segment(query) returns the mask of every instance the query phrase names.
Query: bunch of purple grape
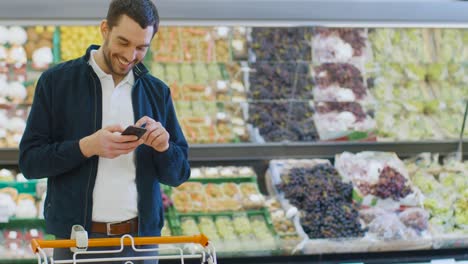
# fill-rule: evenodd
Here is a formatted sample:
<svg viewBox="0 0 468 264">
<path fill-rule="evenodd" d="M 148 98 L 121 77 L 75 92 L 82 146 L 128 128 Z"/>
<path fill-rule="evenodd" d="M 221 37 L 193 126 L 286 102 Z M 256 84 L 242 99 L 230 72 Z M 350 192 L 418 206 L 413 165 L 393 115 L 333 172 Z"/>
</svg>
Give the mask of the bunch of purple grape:
<svg viewBox="0 0 468 264">
<path fill-rule="evenodd" d="M 316 77 L 316 81 L 319 85 L 323 87 L 327 87 L 331 85 L 336 84 L 343 88 L 350 88 L 359 100 L 366 96 L 367 92 L 366 88 L 364 84 L 363 76 L 358 68 L 351 64 L 345 63 L 324 63 L 315 68 Z"/>
<path fill-rule="evenodd" d="M 311 46 L 310 42 L 312 35 L 312 28 L 300 27 L 278 28 L 270 28 L 260 27 L 252 29 L 252 40 L 250 43 L 250 48 L 256 56 L 256 61 L 296 61 L 298 60 L 311 61 Z"/>
<path fill-rule="evenodd" d="M 269 100 L 292 99 L 293 95 L 294 81 L 295 79 L 296 63 L 257 63 L 252 65 L 253 72 L 250 76 L 250 91 L 249 98 L 257 100 Z"/>
<path fill-rule="evenodd" d="M 249 103 L 249 122 L 258 128 L 261 135 L 267 142 L 295 141 L 313 141 L 317 139 L 317 133 L 312 118 L 313 113 L 312 109 L 307 102 L 265 102 L 261 103 Z"/>
<path fill-rule="evenodd" d="M 288 174 L 282 175 L 282 183 L 277 186 L 284 194 L 291 204 L 295 206 L 303 212 L 303 216 L 301 219 L 301 225 L 310 238 L 331 238 L 360 237 L 364 235 L 365 231 L 361 226 L 359 219 L 359 214 L 357 208 L 352 201 L 352 192 L 353 188 L 351 183 L 344 183 L 335 168 L 328 164 L 322 164 L 309 168 L 294 168 L 289 170 Z"/>
<path fill-rule="evenodd" d="M 339 37 L 349 44 L 350 44 L 353 49 L 353 56 L 359 56 L 363 55 L 363 52 L 366 45 L 366 39 L 364 36 L 364 29 L 350 28 L 316 28 L 316 33 L 320 34 L 324 36 L 328 36 L 334 33 L 337 33 Z"/>
<path fill-rule="evenodd" d="M 308 64 L 291 62 L 289 63 L 274 63 L 260 62 L 251 65 L 253 71 L 249 76 L 250 87 L 249 98 L 257 100 L 310 99 L 312 99 L 313 79 L 310 73 L 310 68 Z"/>
<path fill-rule="evenodd" d="M 381 171 L 378 182 L 374 187 L 373 194 L 378 197 L 385 199 L 389 197 L 397 201 L 405 197 L 412 192 L 411 188 L 406 184 L 407 180 L 404 176 L 391 167 L 387 166 Z"/>
</svg>

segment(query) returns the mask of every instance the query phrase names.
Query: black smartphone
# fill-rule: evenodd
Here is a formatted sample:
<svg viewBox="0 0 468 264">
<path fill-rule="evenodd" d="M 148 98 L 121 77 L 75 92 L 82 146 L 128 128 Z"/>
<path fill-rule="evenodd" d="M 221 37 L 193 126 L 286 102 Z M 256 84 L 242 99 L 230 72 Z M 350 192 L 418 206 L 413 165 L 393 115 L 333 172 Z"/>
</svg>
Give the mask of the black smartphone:
<svg viewBox="0 0 468 264">
<path fill-rule="evenodd" d="M 130 125 L 120 134 L 123 135 L 134 135 L 138 137 L 139 140 L 144 134 L 145 134 L 147 130 L 144 128 L 139 127 L 131 125 Z"/>
</svg>

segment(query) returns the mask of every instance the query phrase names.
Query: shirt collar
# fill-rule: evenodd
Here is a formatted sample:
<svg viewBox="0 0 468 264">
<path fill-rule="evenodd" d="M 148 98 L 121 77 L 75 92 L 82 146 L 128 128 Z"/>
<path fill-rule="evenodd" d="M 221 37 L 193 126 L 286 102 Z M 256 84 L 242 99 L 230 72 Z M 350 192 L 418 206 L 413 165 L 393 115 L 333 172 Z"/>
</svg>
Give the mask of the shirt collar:
<svg viewBox="0 0 468 264">
<path fill-rule="evenodd" d="M 112 75 L 110 74 L 105 73 L 96 62 L 94 57 L 97 51 L 98 50 L 91 50 L 91 53 L 89 57 L 89 62 L 95 72 L 99 78 L 100 79 L 112 78 Z M 121 84 L 127 83 L 132 86 L 133 86 L 135 77 L 134 79 L 133 69 L 129 71 L 129 72 L 124 78 L 121 82 Z"/>
<path fill-rule="evenodd" d="M 145 67 L 143 63 L 140 62 L 133 68 L 134 80 L 136 80 L 144 76 L 149 72 L 147 68 Z M 85 61 L 84 62 L 89 64 L 90 62 L 91 52 L 100 48 L 100 46 L 96 45 L 90 45 L 86 51 L 85 55 L 80 58 L 81 61 Z"/>
</svg>

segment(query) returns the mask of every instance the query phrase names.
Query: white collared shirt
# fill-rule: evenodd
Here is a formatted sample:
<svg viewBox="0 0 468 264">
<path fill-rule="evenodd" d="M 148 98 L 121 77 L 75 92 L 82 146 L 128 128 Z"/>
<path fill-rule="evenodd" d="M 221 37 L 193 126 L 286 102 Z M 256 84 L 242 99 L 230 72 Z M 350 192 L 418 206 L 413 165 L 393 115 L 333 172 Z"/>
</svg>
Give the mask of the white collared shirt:
<svg viewBox="0 0 468 264">
<path fill-rule="evenodd" d="M 92 220 L 98 222 L 110 222 L 127 220 L 138 216 L 137 201 L 137 194 L 135 178 L 136 176 L 136 167 L 133 159 L 134 152 L 112 159 L 99 157 L 98 168 L 95 185 L 93 192 L 93 205 Z M 94 58 L 97 51 L 93 50 L 91 54 L 89 62 L 95 72 L 100 79 L 102 90 L 102 127 L 119 124 L 124 128 L 135 123 L 131 95 L 134 79 L 133 71 L 130 71 L 122 81 L 116 87 L 112 75 L 106 73 L 99 67 Z"/>
</svg>

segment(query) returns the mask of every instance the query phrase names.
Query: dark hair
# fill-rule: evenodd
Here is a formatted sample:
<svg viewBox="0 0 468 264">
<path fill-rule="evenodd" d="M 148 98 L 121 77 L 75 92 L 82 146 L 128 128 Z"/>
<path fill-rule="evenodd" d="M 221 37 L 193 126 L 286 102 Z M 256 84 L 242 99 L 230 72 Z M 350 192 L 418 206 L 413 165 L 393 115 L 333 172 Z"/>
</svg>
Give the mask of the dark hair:
<svg viewBox="0 0 468 264">
<path fill-rule="evenodd" d="M 106 18 L 110 29 L 118 24 L 120 20 L 122 15 L 126 15 L 132 19 L 136 22 L 143 28 L 150 26 L 154 27 L 153 36 L 157 33 L 159 25 L 159 17 L 157 9 L 153 2 L 150 0 L 113 0 L 110 4 Z"/>
</svg>

